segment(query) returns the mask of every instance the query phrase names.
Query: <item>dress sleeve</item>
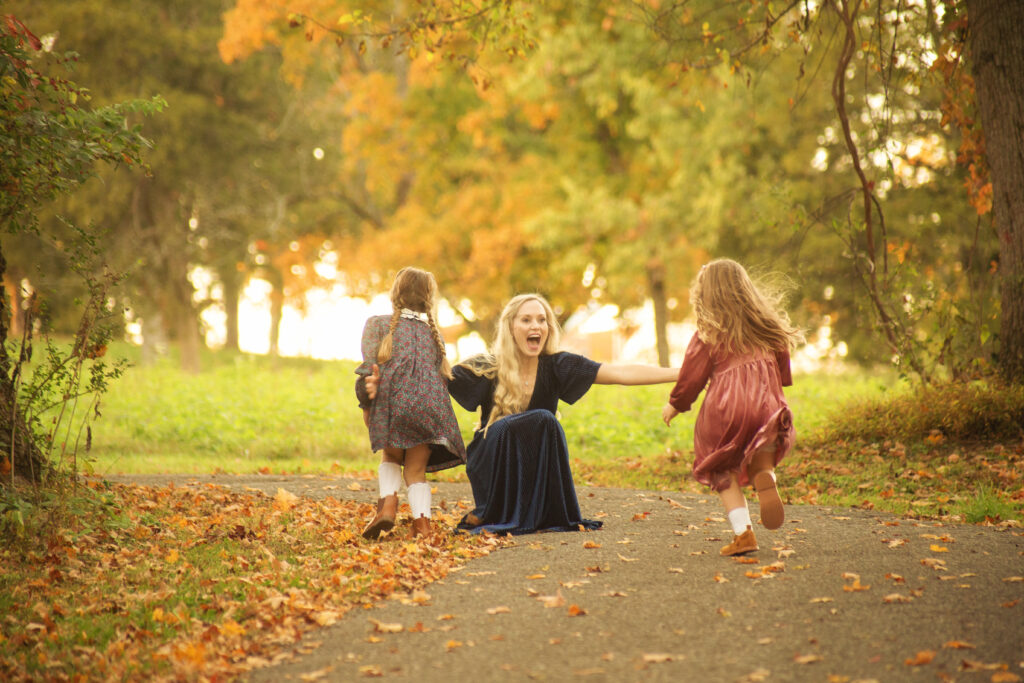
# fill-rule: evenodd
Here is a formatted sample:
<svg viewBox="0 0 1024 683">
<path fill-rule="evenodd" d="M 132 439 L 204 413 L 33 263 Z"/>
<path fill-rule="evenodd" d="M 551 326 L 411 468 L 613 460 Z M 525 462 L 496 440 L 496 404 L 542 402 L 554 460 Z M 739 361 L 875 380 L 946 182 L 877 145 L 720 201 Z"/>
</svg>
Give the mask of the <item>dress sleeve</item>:
<svg viewBox="0 0 1024 683">
<path fill-rule="evenodd" d="M 784 350 L 775 352 L 776 361 L 778 366 L 782 386 L 786 387 L 794 385 L 793 384 L 790 357 L 789 350 Z"/>
<path fill-rule="evenodd" d="M 558 391 L 558 398 L 566 403 L 573 404 L 583 396 L 594 383 L 600 364 L 581 355 L 567 352 L 559 352 L 552 357 L 553 369 L 555 375 Z"/>
<path fill-rule="evenodd" d="M 477 375 L 464 365 L 457 365 L 452 368 L 453 378 L 448 383 L 448 392 L 463 408 L 469 411 L 476 411 L 487 399 L 492 386 L 492 381 L 484 376 Z"/>
<path fill-rule="evenodd" d="M 366 391 L 365 378 L 372 373 L 372 366 L 376 363 L 377 352 L 384 334 L 385 326 L 381 325 L 378 318 L 367 319 L 363 332 L 361 344 L 363 362 L 354 370 L 358 377 L 355 384 L 355 393 L 361 409 L 368 409 L 372 403 Z"/>
<path fill-rule="evenodd" d="M 668 403 L 681 412 L 687 412 L 710 378 L 713 366 L 709 347 L 695 333 L 689 343 L 677 381 L 671 392 Z"/>
</svg>

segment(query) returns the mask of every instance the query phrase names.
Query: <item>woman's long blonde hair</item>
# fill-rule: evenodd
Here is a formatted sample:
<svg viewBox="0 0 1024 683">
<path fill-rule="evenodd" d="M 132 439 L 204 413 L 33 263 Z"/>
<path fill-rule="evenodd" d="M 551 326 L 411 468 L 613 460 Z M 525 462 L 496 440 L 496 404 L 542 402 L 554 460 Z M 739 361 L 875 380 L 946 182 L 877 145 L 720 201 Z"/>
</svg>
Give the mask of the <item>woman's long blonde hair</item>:
<svg viewBox="0 0 1024 683">
<path fill-rule="evenodd" d="M 439 368 L 442 375 L 448 379 L 452 379 L 451 367 L 446 355 L 446 347 L 439 327 L 436 321 L 438 290 L 435 278 L 430 272 L 412 267 L 405 267 L 398 272 L 391 288 L 390 297 L 393 309 L 389 330 L 382 340 L 378 350 L 377 359 L 379 363 L 384 363 L 392 357 L 393 336 L 403 308 L 426 314 L 433 337 L 439 351 L 441 360 Z"/>
<path fill-rule="evenodd" d="M 755 283 L 740 264 L 728 259 L 716 259 L 702 267 L 691 289 L 690 302 L 697 319 L 697 333 L 706 344 L 723 344 L 730 352 L 777 351 L 790 350 L 803 341 L 804 334 L 792 324 L 783 306 L 784 302 L 783 287 L 765 282 Z"/>
<path fill-rule="evenodd" d="M 527 408 L 529 398 L 520 380 L 519 352 L 513 334 L 513 323 L 521 307 L 529 301 L 537 301 L 545 311 L 548 327 L 548 336 L 540 355 L 551 355 L 559 350 L 561 331 L 552 308 L 545 298 L 538 294 L 521 294 L 514 297 L 506 304 L 497 323 L 494 341 L 491 349 L 492 353 L 475 356 L 462 364 L 480 377 L 497 378 L 491 415 L 482 417 L 482 425 L 485 429 L 503 417 L 521 412 Z"/>
</svg>

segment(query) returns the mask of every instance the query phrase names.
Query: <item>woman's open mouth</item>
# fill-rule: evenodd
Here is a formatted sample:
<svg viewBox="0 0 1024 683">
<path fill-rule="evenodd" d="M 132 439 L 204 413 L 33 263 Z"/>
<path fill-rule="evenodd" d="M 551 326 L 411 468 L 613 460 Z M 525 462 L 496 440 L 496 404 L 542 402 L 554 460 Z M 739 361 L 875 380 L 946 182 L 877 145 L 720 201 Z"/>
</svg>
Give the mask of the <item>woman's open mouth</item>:
<svg viewBox="0 0 1024 683">
<path fill-rule="evenodd" d="M 526 336 L 527 347 L 530 352 L 539 352 L 543 345 L 543 336 L 539 333 L 531 333 Z"/>
</svg>

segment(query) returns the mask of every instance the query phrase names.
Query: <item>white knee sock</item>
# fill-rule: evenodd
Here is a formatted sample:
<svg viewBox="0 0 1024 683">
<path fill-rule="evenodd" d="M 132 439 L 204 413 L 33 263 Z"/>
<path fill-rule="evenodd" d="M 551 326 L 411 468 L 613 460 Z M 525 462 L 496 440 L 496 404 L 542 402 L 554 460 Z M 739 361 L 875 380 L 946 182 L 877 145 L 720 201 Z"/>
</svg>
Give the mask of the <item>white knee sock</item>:
<svg viewBox="0 0 1024 683">
<path fill-rule="evenodd" d="M 417 519 L 421 517 L 431 518 L 431 489 L 429 483 L 423 482 L 412 484 L 408 486 L 407 495 L 412 514 L 413 519 Z"/>
<path fill-rule="evenodd" d="M 401 487 L 402 479 L 401 467 L 398 464 L 389 462 L 382 462 L 378 469 L 379 493 L 380 497 L 385 497 L 397 493 Z"/>
<path fill-rule="evenodd" d="M 749 513 L 748 508 L 745 506 L 728 511 L 727 515 L 735 535 L 739 535 L 745 532 L 748 527 L 752 525 Z"/>
</svg>

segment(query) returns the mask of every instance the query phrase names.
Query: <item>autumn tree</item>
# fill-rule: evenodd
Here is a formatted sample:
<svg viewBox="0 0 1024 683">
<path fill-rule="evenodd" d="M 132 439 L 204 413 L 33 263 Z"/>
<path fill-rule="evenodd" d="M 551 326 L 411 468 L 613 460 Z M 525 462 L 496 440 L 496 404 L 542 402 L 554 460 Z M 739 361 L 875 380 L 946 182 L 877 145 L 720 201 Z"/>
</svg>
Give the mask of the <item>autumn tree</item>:
<svg viewBox="0 0 1024 683">
<path fill-rule="evenodd" d="M 987 2 L 967 0 L 968 43 L 979 113 L 985 140 L 984 150 L 992 180 L 992 212 L 999 238 L 999 264 L 1001 295 L 1000 347 L 998 361 L 1001 372 L 1006 379 L 1019 384 L 1024 382 L 1024 135 L 1024 4 L 1010 0 Z"/>
<path fill-rule="evenodd" d="M 0 277 L 7 265 L 2 247 L 8 236 L 39 231 L 37 212 L 43 204 L 75 191 L 96 172 L 97 163 L 112 166 L 137 165 L 148 143 L 136 126 L 126 125 L 134 112 L 151 113 L 161 108 L 160 100 L 136 101 L 99 107 L 90 106 L 88 91 L 66 78 L 67 68 L 78 57 L 70 53 L 51 53 L 46 45 L 14 15 L 3 15 L 0 31 L 0 217 L 4 241 L 0 241 Z M 0 459 L 4 473 L 10 472 L 38 481 L 48 465 L 24 415 L 29 406 L 17 392 L 23 356 L 29 349 L 21 345 L 15 358 L 10 357 L 6 341 L 11 312 L 5 295 L 0 298 Z M 70 363 L 87 355 L 92 336 L 79 336 L 71 353 Z M 85 240 L 99 239 L 98 229 L 93 226 L 79 228 Z"/>
</svg>

